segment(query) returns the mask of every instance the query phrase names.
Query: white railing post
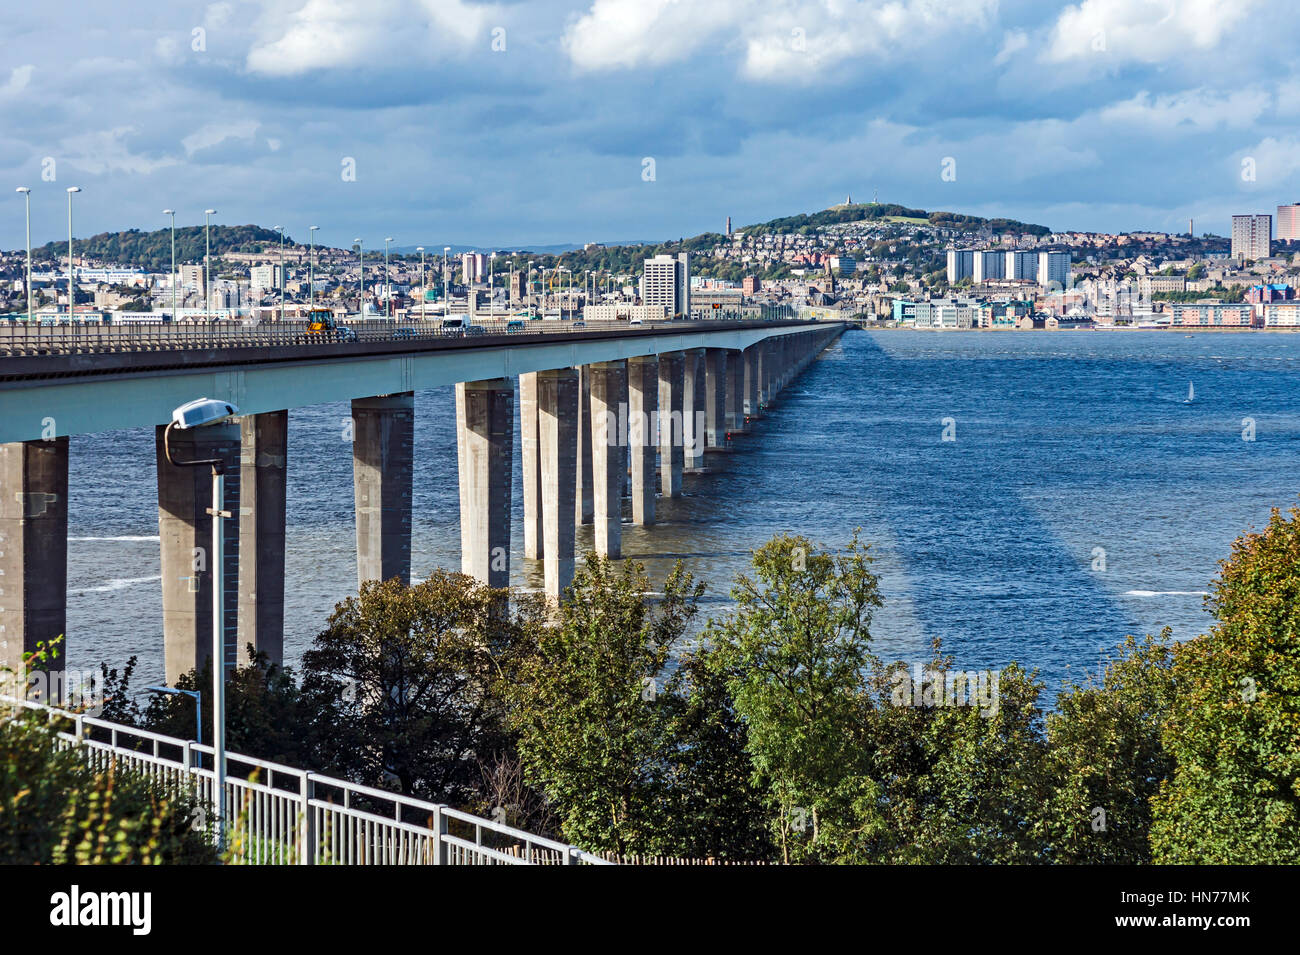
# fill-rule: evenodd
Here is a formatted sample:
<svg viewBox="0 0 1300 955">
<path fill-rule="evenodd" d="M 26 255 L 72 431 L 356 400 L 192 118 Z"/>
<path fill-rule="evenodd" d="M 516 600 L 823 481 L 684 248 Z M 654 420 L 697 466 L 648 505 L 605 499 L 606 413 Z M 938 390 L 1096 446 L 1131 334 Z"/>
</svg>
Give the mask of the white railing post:
<svg viewBox="0 0 1300 955">
<path fill-rule="evenodd" d="M 436 804 L 433 809 L 433 827 L 436 834 L 435 850 L 433 864 L 438 865 L 448 864 L 448 854 L 449 848 L 444 837 L 448 834 L 448 818 L 444 812 L 441 804 Z"/>
<path fill-rule="evenodd" d="M 299 856 L 298 863 L 302 865 L 316 865 L 316 832 L 314 812 L 311 802 L 315 795 L 315 781 L 311 774 L 307 772 L 300 780 L 301 789 L 299 831 Z"/>
</svg>

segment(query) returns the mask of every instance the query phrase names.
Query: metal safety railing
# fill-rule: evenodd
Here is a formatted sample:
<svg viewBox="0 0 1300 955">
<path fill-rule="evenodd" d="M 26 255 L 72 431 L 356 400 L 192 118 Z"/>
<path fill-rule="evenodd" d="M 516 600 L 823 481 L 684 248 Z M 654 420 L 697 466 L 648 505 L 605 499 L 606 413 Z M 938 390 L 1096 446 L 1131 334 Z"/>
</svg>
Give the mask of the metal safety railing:
<svg viewBox="0 0 1300 955">
<path fill-rule="evenodd" d="M 479 319 L 467 327 L 444 327 L 442 320 L 362 321 L 341 324 L 335 329 L 312 332 L 307 321 L 274 321 L 248 325 L 237 321 L 111 324 L 80 323 L 30 324 L 23 322 L 0 322 L 0 357 L 173 351 L 210 348 L 267 347 L 312 345 L 325 346 L 362 342 L 426 341 L 465 338 L 528 335 L 563 335 L 622 329 L 654 331 L 706 327 L 718 320 L 683 320 L 637 323 L 618 321 L 577 322 L 553 320 Z"/>
<path fill-rule="evenodd" d="M 615 864 L 584 850 L 439 804 L 227 751 L 226 802 L 228 809 L 227 837 L 232 862 L 237 864 L 368 865 L 458 865 Z M 208 819 L 214 811 L 213 747 L 12 697 L 0 696 L 0 712 L 41 711 L 55 728 L 56 746 L 81 749 L 90 767 L 126 769 L 143 776 L 163 792 L 192 795 Z"/>
</svg>

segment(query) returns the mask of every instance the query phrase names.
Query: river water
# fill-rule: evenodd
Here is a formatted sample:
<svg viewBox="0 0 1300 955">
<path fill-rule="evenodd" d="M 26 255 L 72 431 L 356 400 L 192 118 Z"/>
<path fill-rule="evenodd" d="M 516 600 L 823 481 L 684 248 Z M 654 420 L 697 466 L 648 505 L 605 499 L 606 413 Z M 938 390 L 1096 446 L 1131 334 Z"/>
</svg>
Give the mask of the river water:
<svg viewBox="0 0 1300 955">
<path fill-rule="evenodd" d="M 928 659 L 930 640 L 939 636 L 960 669 L 1000 667 L 1013 659 L 1037 668 L 1052 690 L 1097 665 L 1103 653 L 1126 635 L 1171 627 L 1179 639 L 1204 631 L 1210 622 L 1202 601 L 1233 538 L 1295 502 L 1300 419 L 1300 335 L 1066 331 L 1029 333 L 853 331 L 820 357 L 730 454 L 709 455 L 707 472 L 687 475 L 681 499 L 658 501 L 658 523 L 649 529 L 624 525 L 624 555 L 643 561 L 656 581 L 679 559 L 708 585 L 705 613 L 726 612 L 730 581 L 747 566 L 750 551 L 778 532 L 801 533 L 832 548 L 844 544 L 857 526 L 874 548 L 885 603 L 873 625 L 876 653 L 912 661 Z M 68 638 L 69 668 L 139 659 L 136 686 L 163 679 L 161 607 L 152 431 L 145 429 L 74 438 L 71 452 Z M 343 433 L 349 406 L 343 402 L 291 411 L 285 657 L 295 665 L 336 603 L 356 588 L 350 447 Z M 416 394 L 413 572 L 459 566 L 454 395 L 444 388 Z M 540 587 L 541 565 L 512 561 L 516 584 Z M 522 553 L 520 488 L 516 455 L 515 555 Z M 1243 440 L 1244 418 L 1253 420 L 1255 441 Z M 579 548 L 590 546 L 589 527 L 579 530 Z"/>
</svg>

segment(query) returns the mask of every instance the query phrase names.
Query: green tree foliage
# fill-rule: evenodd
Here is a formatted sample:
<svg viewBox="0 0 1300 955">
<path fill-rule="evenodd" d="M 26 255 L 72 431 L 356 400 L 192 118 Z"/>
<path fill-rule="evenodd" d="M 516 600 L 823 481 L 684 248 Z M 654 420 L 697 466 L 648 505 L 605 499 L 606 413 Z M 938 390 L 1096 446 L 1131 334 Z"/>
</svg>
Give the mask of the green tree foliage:
<svg viewBox="0 0 1300 955">
<path fill-rule="evenodd" d="M 1163 734 L 1164 747 L 1174 760 L 1174 770 L 1157 795 L 1151 841 L 1157 863 L 1274 864 L 1300 862 L 1300 509 L 1292 509 L 1288 518 L 1274 511 L 1265 530 L 1238 538 L 1207 602 L 1218 621 L 1209 633 L 1177 646 L 1172 669 L 1178 687 Z"/>
<path fill-rule="evenodd" d="M 702 588 L 679 565 L 664 583 L 664 595 L 653 608 L 644 596 L 651 586 L 642 566 L 632 561 L 617 567 L 606 558 L 589 553 L 554 621 L 538 621 L 532 652 L 523 659 L 515 675 L 514 719 L 519 735 L 519 749 L 528 778 L 556 805 L 565 837 L 591 849 L 648 854 L 670 851 L 672 821 L 664 811 L 674 709 L 661 704 L 670 695 L 664 678 L 671 650 L 695 615 Z"/>
<path fill-rule="evenodd" d="M 1048 750 L 1045 771 L 1050 791 L 1040 825 L 1051 861 L 1067 864 L 1140 864 L 1150 862 L 1151 799 L 1172 770 L 1172 758 L 1162 745 L 1161 733 L 1176 691 L 1172 671 L 1173 649 L 1168 629 L 1158 636 L 1127 637 L 1117 657 L 1108 662 L 1100 679 L 1071 687 L 1058 698 L 1056 712 L 1047 715 Z"/>
<path fill-rule="evenodd" d="M 195 803 L 184 794 L 163 792 L 142 777 L 113 765 L 92 771 L 78 749 L 56 749 L 52 728 L 35 716 L 0 719 L 0 864 L 206 864 L 218 861 L 209 837 L 195 826 Z"/>
<path fill-rule="evenodd" d="M 867 550 L 854 539 L 845 554 L 835 555 L 817 549 L 805 538 L 780 535 L 753 553 L 754 578 L 739 576 L 732 593 L 737 605 L 734 615 L 710 625 L 706 634 L 721 667 L 729 674 L 728 684 L 736 709 L 748 726 L 748 745 L 756 781 L 765 788 L 774 816 L 774 835 L 786 861 L 823 859 L 825 850 L 818 844 L 825 817 L 841 815 L 864 792 L 863 782 L 856 773 L 861 749 L 860 719 L 872 613 L 881 601 Z"/>
<path fill-rule="evenodd" d="M 466 574 L 436 571 L 426 580 L 409 587 L 397 579 L 364 582 L 358 595 L 340 603 L 304 658 L 303 694 L 321 732 L 321 766 L 370 785 L 399 788 L 405 794 L 462 805 L 475 800 L 483 785 L 483 765 L 511 746 L 502 679 L 522 641 L 523 620 L 533 611 L 525 601 L 523 616 L 509 615 L 506 592 L 484 586 Z"/>
<path fill-rule="evenodd" d="M 171 265 L 171 229 L 165 228 L 149 231 L 134 229 L 116 232 L 106 232 L 75 240 L 75 251 L 77 255 L 152 271 L 166 271 Z M 280 235 L 273 230 L 254 225 L 214 225 L 210 229 L 212 268 L 218 268 L 217 257 L 226 252 L 260 252 L 279 248 Z M 202 263 L 205 253 L 205 230 L 203 225 L 176 227 L 176 263 Z M 62 256 L 66 266 L 67 242 L 53 241 L 32 249 L 33 262 L 57 262 Z"/>
</svg>

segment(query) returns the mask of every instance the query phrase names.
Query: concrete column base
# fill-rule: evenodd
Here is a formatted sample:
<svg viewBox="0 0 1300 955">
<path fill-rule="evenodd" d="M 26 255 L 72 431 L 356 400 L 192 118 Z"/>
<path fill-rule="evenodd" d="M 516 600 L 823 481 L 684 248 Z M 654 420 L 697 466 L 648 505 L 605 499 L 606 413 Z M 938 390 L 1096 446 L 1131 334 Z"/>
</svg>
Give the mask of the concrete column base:
<svg viewBox="0 0 1300 955">
<path fill-rule="evenodd" d="M 282 410 L 241 418 L 239 549 L 237 630 L 240 652 L 250 643 L 275 665 L 283 665 L 287 476 L 287 439 L 288 411 Z"/>
<path fill-rule="evenodd" d="M 653 525 L 655 520 L 657 432 L 659 375 L 656 356 L 639 356 L 628 359 L 628 399 L 630 475 L 633 523 L 637 525 Z"/>
<path fill-rule="evenodd" d="M 626 388 L 627 365 L 623 360 L 589 365 L 592 430 L 593 500 L 594 547 L 597 553 L 615 559 L 621 558 L 621 494 L 626 475 L 626 436 L 620 432 L 627 419 L 619 414 Z"/>
<path fill-rule="evenodd" d="M 411 521 L 413 474 L 414 395 L 409 393 L 352 400 L 352 413 L 354 432 L 353 452 L 358 581 L 400 579 L 404 585 L 409 583 L 411 564 Z"/>
<path fill-rule="evenodd" d="M 575 568 L 576 494 L 577 449 L 578 441 L 579 376 L 576 370 L 567 368 L 538 374 L 538 405 L 540 425 L 541 507 L 543 517 L 545 594 L 557 600 L 572 583 Z"/>
<path fill-rule="evenodd" d="M 513 416 L 514 388 L 512 379 L 498 378 L 457 384 L 456 389 L 462 559 L 462 571 L 493 587 L 507 587 L 510 580 L 510 529 L 512 498 Z"/>
</svg>

